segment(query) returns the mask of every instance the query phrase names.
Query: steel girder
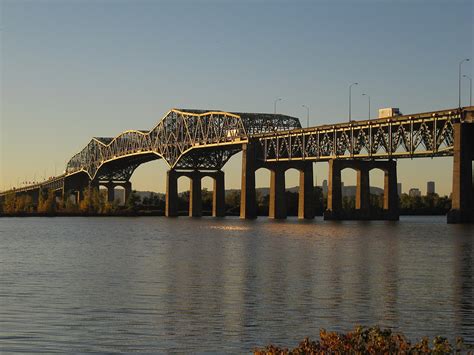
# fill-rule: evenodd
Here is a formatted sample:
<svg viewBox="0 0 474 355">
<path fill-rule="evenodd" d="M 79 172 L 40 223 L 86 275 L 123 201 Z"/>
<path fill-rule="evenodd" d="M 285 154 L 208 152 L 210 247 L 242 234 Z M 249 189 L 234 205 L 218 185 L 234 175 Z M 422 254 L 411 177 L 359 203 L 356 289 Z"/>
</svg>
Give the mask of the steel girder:
<svg viewBox="0 0 474 355">
<path fill-rule="evenodd" d="M 135 168 L 142 163 L 141 157 L 145 156 L 145 161 L 163 158 L 171 168 L 198 169 L 220 169 L 230 157 L 239 150 L 234 146 L 239 145 L 248 140 L 249 134 L 301 128 L 298 118 L 281 115 L 246 113 L 231 113 L 219 111 L 182 110 L 172 109 L 165 116 L 151 131 L 127 131 L 114 138 L 93 138 L 86 147 L 68 162 L 66 170 L 67 175 L 83 171 L 87 173 L 91 179 L 111 177 L 129 177 Z M 139 164 L 132 168 L 129 167 L 134 165 L 137 160 Z M 122 163 L 115 164 L 118 160 Z"/>
<path fill-rule="evenodd" d="M 266 161 L 293 160 L 326 160 L 338 158 L 342 159 L 373 158 L 381 159 L 400 158 L 427 157 L 452 155 L 454 138 L 453 133 L 453 124 L 461 121 L 461 110 L 431 112 L 414 115 L 364 121 L 357 121 L 341 124 L 320 126 L 306 129 L 260 135 L 256 138 L 259 143 L 259 159 Z"/>
</svg>

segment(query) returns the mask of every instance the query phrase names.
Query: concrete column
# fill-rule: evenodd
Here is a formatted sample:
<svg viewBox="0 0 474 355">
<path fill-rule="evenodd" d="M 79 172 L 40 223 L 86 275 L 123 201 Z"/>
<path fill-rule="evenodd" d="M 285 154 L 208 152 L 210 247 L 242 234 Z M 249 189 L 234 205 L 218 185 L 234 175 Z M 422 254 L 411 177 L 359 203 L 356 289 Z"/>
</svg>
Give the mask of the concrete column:
<svg viewBox="0 0 474 355">
<path fill-rule="evenodd" d="M 355 208 L 362 211 L 369 211 L 370 207 L 370 196 L 369 169 L 361 166 L 357 171 L 357 176 L 356 199 L 356 204 Z"/>
<path fill-rule="evenodd" d="M 456 123 L 454 126 L 453 178 L 452 189 L 452 208 L 448 215 L 448 223 L 459 223 L 474 222 L 473 184 L 472 162 L 474 155 L 474 145 L 472 142 L 474 135 L 474 124 L 470 123 Z"/>
<path fill-rule="evenodd" d="M 115 198 L 114 192 L 115 194 L 114 188 L 115 190 L 115 184 L 114 186 L 113 182 L 110 182 L 105 185 L 107 189 L 107 200 L 109 203 L 113 203 Z"/>
<path fill-rule="evenodd" d="M 125 191 L 124 198 L 125 199 L 124 203 L 126 204 L 131 194 L 132 190 L 132 186 L 130 181 L 128 181 L 122 184 L 122 185 Z"/>
<path fill-rule="evenodd" d="M 216 172 L 214 178 L 213 191 L 213 195 L 212 216 L 215 217 L 225 217 L 225 187 L 224 172 L 219 171 Z"/>
<path fill-rule="evenodd" d="M 399 220 L 399 201 L 397 187 L 397 176 L 396 161 L 392 160 L 388 162 L 388 166 L 385 171 L 384 178 L 384 209 L 388 214 L 386 219 L 391 220 Z"/>
<path fill-rule="evenodd" d="M 192 173 L 190 184 L 189 208 L 189 217 L 202 217 L 202 203 L 201 180 L 201 176 L 198 170 Z"/>
<path fill-rule="evenodd" d="M 329 180 L 327 202 L 327 210 L 334 214 L 340 213 L 342 209 L 342 197 L 341 176 L 341 172 L 340 161 L 332 159 L 329 162 Z"/>
<path fill-rule="evenodd" d="M 269 198 L 269 218 L 280 219 L 284 219 L 287 215 L 286 206 L 285 183 L 285 168 L 274 167 L 271 171 L 270 191 Z"/>
<path fill-rule="evenodd" d="M 315 217 L 315 211 L 314 206 L 315 202 L 314 197 L 313 174 L 313 165 L 310 161 L 300 170 L 299 183 L 298 219 L 311 219 Z"/>
<path fill-rule="evenodd" d="M 178 179 L 176 171 L 170 169 L 167 173 L 166 186 L 166 200 L 165 215 L 168 217 L 173 217 L 178 216 L 178 190 L 177 181 Z"/>
<path fill-rule="evenodd" d="M 243 145 L 242 155 L 241 190 L 240 218 L 252 219 L 257 217 L 256 198 L 255 183 L 255 172 L 256 166 L 254 146 L 250 143 L 248 143 Z"/>
</svg>

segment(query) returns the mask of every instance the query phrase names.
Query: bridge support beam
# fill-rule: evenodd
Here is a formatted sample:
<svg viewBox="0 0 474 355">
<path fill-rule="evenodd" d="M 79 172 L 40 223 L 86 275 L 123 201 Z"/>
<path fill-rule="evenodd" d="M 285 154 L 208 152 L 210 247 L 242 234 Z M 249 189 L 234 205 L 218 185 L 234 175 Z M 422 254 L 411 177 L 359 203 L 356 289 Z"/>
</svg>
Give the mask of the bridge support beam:
<svg viewBox="0 0 474 355">
<path fill-rule="evenodd" d="M 243 145 L 242 156 L 241 190 L 240 209 L 240 218 L 249 219 L 253 219 L 257 217 L 256 201 L 255 180 L 256 161 L 255 152 L 253 145 L 249 143 Z"/>
<path fill-rule="evenodd" d="M 201 183 L 201 176 L 199 171 L 194 171 L 190 177 L 190 184 L 189 207 L 189 217 L 202 217 L 202 206 Z"/>
<path fill-rule="evenodd" d="M 315 216 L 315 210 L 314 206 L 315 202 L 314 197 L 313 172 L 313 165 L 311 162 L 307 162 L 299 171 L 299 185 L 298 208 L 298 219 L 313 219 Z"/>
<path fill-rule="evenodd" d="M 220 171 L 217 171 L 214 176 L 213 189 L 213 194 L 212 217 L 225 217 L 225 185 L 224 172 Z"/>
<path fill-rule="evenodd" d="M 287 217 L 286 205 L 285 182 L 285 169 L 280 167 L 274 167 L 271 171 L 270 189 L 269 198 L 269 218 L 279 219 L 283 219 Z"/>
<path fill-rule="evenodd" d="M 448 223 L 474 223 L 474 213 L 473 178 L 472 163 L 474 156 L 474 145 L 472 141 L 474 134 L 474 123 L 454 123 L 454 148 L 452 198 L 452 207 L 447 216 Z"/>
<path fill-rule="evenodd" d="M 178 187 L 177 183 L 178 175 L 175 170 L 170 170 L 167 172 L 166 189 L 166 198 L 165 215 L 168 217 L 174 217 L 178 216 Z"/>
</svg>

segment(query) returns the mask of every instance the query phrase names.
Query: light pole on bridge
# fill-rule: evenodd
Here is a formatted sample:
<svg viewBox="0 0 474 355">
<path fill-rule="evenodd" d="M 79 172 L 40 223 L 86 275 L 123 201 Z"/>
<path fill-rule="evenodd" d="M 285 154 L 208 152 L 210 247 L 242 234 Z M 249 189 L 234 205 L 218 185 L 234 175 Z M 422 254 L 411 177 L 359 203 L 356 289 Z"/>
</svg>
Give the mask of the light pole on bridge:
<svg viewBox="0 0 474 355">
<path fill-rule="evenodd" d="M 370 95 L 369 95 L 365 93 L 363 93 L 362 96 L 367 96 L 368 98 L 368 118 L 370 121 L 371 117 L 371 99 Z"/>
<path fill-rule="evenodd" d="M 471 60 L 468 58 L 466 58 L 459 62 L 459 75 L 458 79 L 459 83 L 459 107 L 461 107 L 461 69 L 462 63 L 469 61 Z"/>
<path fill-rule="evenodd" d="M 349 122 L 351 122 L 351 90 L 352 86 L 357 85 L 359 84 L 356 82 L 349 85 Z"/>
<path fill-rule="evenodd" d="M 307 129 L 309 126 L 309 122 L 310 110 L 308 106 L 304 105 L 301 106 L 305 108 L 306 108 L 307 112 Z"/>
<path fill-rule="evenodd" d="M 278 98 L 274 100 L 274 114 L 276 114 L 276 105 L 278 101 L 282 101 L 282 98 Z"/>
<path fill-rule="evenodd" d="M 470 98 L 469 103 L 470 101 L 470 106 L 472 106 L 472 79 L 471 77 L 467 75 L 463 75 L 463 77 L 467 78 L 469 80 L 470 84 Z"/>
</svg>

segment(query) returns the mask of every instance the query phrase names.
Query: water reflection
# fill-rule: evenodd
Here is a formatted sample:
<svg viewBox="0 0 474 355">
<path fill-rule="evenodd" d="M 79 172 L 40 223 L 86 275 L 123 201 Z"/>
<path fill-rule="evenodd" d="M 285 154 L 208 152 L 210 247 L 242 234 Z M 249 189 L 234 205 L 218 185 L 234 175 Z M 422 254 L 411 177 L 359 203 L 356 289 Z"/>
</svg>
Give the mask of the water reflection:
<svg viewBox="0 0 474 355">
<path fill-rule="evenodd" d="M 94 218 L 1 219 L 0 282 L 2 286 L 0 309 L 0 344 L 5 351 L 94 351 L 98 352 L 211 351 L 243 352 L 267 343 L 294 344 L 304 336 L 316 336 L 320 329 L 349 330 L 357 324 L 386 326 L 401 330 L 413 339 L 426 335 L 461 335 L 474 343 L 473 272 L 473 226 L 448 226 L 443 218 L 407 218 L 398 223 L 372 222 L 325 223 L 320 220 L 304 223 L 292 219 L 282 222 L 268 220 L 242 221 L 238 219 Z"/>
</svg>

